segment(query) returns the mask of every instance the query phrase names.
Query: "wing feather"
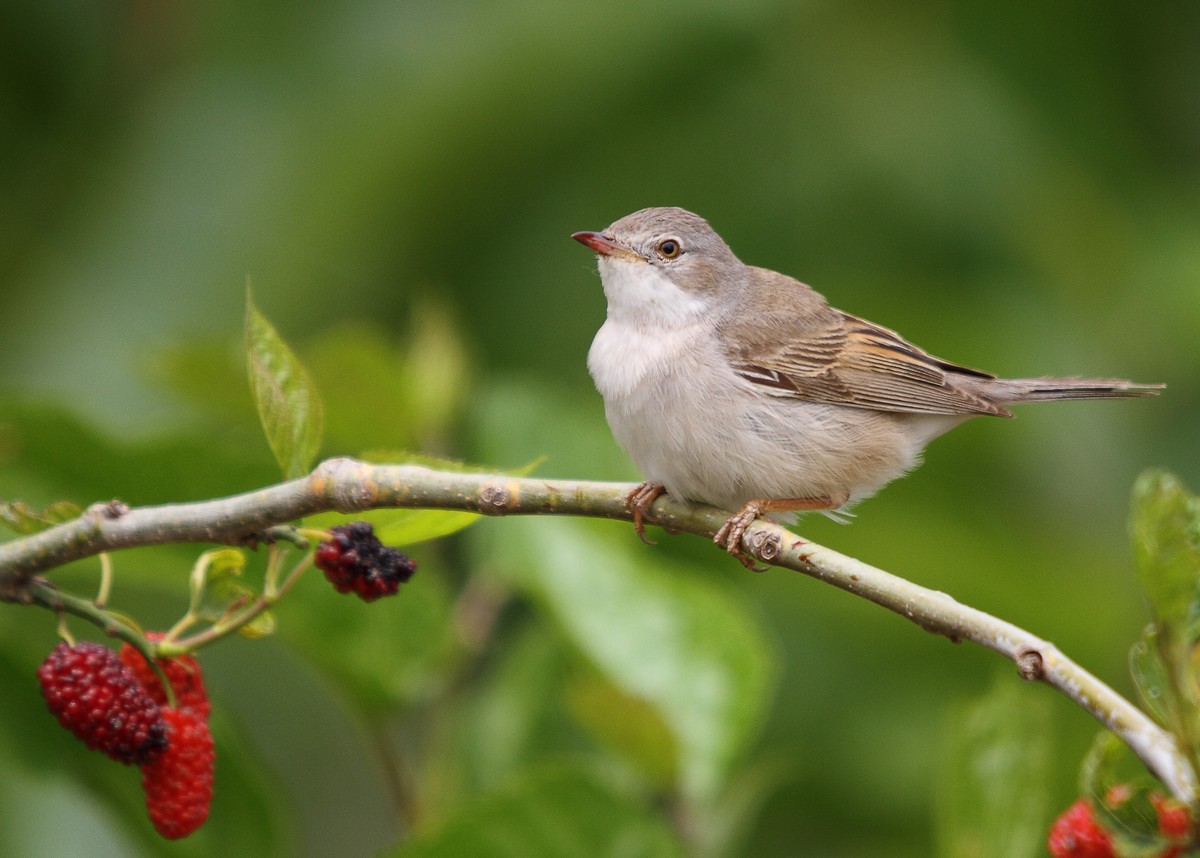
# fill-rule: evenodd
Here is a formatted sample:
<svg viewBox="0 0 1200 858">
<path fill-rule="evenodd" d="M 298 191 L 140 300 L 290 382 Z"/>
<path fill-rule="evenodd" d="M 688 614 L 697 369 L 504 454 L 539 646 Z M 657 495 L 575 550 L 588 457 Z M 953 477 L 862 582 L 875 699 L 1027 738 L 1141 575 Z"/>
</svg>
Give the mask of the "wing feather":
<svg viewBox="0 0 1200 858">
<path fill-rule="evenodd" d="M 749 348 L 744 345 L 734 348 L 730 356 L 736 372 L 745 380 L 768 387 L 776 395 L 788 395 L 810 401 L 899 412 L 935 414 L 984 414 L 1009 416 L 1009 411 L 955 383 L 956 375 L 976 379 L 992 379 L 993 375 L 937 358 L 906 341 L 896 332 L 830 308 L 815 331 L 811 323 L 782 346 L 767 347 L 761 338 Z"/>
</svg>

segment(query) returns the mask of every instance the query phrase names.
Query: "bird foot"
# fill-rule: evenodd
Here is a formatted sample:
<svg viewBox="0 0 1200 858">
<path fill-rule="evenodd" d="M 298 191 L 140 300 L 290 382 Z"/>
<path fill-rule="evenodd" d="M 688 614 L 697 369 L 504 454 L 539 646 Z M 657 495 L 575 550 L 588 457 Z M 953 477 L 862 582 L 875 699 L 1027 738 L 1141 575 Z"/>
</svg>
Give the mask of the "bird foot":
<svg viewBox="0 0 1200 858">
<path fill-rule="evenodd" d="M 636 486 L 626 497 L 625 503 L 626 509 L 632 513 L 635 532 L 640 540 L 647 545 L 653 545 L 657 543 L 645 536 L 645 516 L 653 502 L 666 491 L 663 485 L 650 482 L 643 482 Z"/>
<path fill-rule="evenodd" d="M 766 571 L 766 567 L 760 567 L 742 549 L 742 540 L 748 526 L 762 515 L 763 509 L 757 501 L 750 501 L 742 507 L 740 511 L 726 520 L 713 537 L 713 542 L 723 548 L 746 568 L 752 571 Z"/>
<path fill-rule="evenodd" d="M 777 499 L 763 498 L 750 500 L 735 514 L 728 519 L 715 534 L 713 538 L 714 543 L 722 547 L 745 567 L 753 571 L 766 571 L 766 567 L 759 566 L 746 553 L 743 547 L 743 538 L 748 527 L 765 513 L 790 511 L 838 509 L 847 501 L 843 498 L 837 500 L 827 497 L 814 497 L 812 498 L 791 498 Z"/>
</svg>

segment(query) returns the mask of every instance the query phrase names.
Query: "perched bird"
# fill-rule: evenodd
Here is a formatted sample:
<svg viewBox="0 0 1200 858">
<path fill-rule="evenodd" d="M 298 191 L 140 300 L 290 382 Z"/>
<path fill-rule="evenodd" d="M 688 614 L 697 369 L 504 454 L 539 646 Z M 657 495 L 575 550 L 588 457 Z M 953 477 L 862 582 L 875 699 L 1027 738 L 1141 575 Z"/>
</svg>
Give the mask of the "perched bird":
<svg viewBox="0 0 1200 858">
<path fill-rule="evenodd" d="M 740 545 L 746 527 L 759 516 L 801 510 L 845 511 L 918 464 L 922 450 L 931 440 L 976 415 L 1012 416 L 1008 406 L 1039 401 L 1152 396 L 1162 387 L 1115 379 L 1059 378 L 1005 379 L 932 356 L 893 331 L 829 306 L 821 295 L 793 277 L 743 263 L 703 218 L 677 207 L 640 209 L 599 232 L 576 232 L 572 237 L 596 252 L 608 314 L 589 351 L 588 367 L 605 404 L 606 418 L 615 437 L 636 463 L 645 481 L 626 498 L 640 537 L 649 505 L 663 492 L 736 512 L 713 538 L 749 566 Z"/>
</svg>

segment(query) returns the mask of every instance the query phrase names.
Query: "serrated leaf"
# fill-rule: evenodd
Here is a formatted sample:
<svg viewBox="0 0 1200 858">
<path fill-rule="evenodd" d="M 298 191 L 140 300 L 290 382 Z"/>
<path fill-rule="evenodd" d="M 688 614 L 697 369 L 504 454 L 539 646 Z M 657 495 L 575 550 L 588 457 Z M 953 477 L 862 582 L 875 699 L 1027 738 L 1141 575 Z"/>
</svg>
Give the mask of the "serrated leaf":
<svg viewBox="0 0 1200 858">
<path fill-rule="evenodd" d="M 4 501 L 0 502 L 0 524 L 22 536 L 38 532 L 78 517 L 81 513 L 81 509 L 76 503 L 64 500 L 52 503 L 39 511 L 20 501 L 12 502 Z"/>
<path fill-rule="evenodd" d="M 668 858 L 685 854 L 677 839 L 655 814 L 618 793 L 580 767 L 559 767 L 530 774 L 504 788 L 489 794 L 450 819 L 435 832 L 391 854 L 398 858 L 459 858 L 463 856 L 487 856 L 491 858 L 528 858 L 532 856 L 555 856 L 559 858 Z"/>
<path fill-rule="evenodd" d="M 681 788 L 694 800 L 709 800 L 719 791 L 734 761 L 758 728 L 771 690 L 773 671 L 772 652 L 754 620 L 730 594 L 691 575 L 665 573 L 657 556 L 652 567 L 634 562 L 619 541 L 599 535 L 596 524 L 569 520 L 515 519 L 505 523 L 502 546 L 488 543 L 489 562 L 504 568 L 512 579 L 546 607 L 571 641 L 614 684 L 630 696 L 652 704 L 673 734 L 678 746 Z"/>
<path fill-rule="evenodd" d="M 1171 730 L 1178 730 L 1179 701 L 1174 697 L 1173 688 L 1161 657 L 1156 627 L 1152 623 L 1144 629 L 1139 639 L 1131 647 L 1129 655 L 1130 672 L 1144 706 L 1159 723 Z"/>
<path fill-rule="evenodd" d="M 938 784 L 937 814 L 939 855 L 945 858 L 1018 858 L 1043 854 L 1044 820 L 1048 802 L 1048 782 L 1052 761 L 1049 700 L 1005 675 L 981 699 L 957 708 L 951 716 Z"/>
<path fill-rule="evenodd" d="M 245 337 L 247 364 L 251 391 L 270 448 L 287 479 L 296 478 L 308 472 L 321 446 L 323 423 L 323 408 L 319 394 L 307 370 L 255 305 L 248 285 L 246 302 Z"/>
</svg>

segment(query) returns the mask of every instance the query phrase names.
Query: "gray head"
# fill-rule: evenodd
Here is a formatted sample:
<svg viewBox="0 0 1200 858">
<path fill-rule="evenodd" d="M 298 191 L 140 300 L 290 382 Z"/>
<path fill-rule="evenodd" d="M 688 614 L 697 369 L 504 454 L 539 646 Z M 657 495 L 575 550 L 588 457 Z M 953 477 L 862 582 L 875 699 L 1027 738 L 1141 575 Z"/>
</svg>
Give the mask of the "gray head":
<svg viewBox="0 0 1200 858">
<path fill-rule="evenodd" d="M 572 236 L 599 254 L 598 264 L 611 312 L 615 309 L 660 314 L 664 311 L 674 314 L 686 308 L 682 305 L 708 305 L 708 299 L 743 275 L 746 269 L 720 237 L 703 218 L 678 207 L 655 207 L 640 210 L 617 220 L 602 232 L 579 232 Z"/>
</svg>

